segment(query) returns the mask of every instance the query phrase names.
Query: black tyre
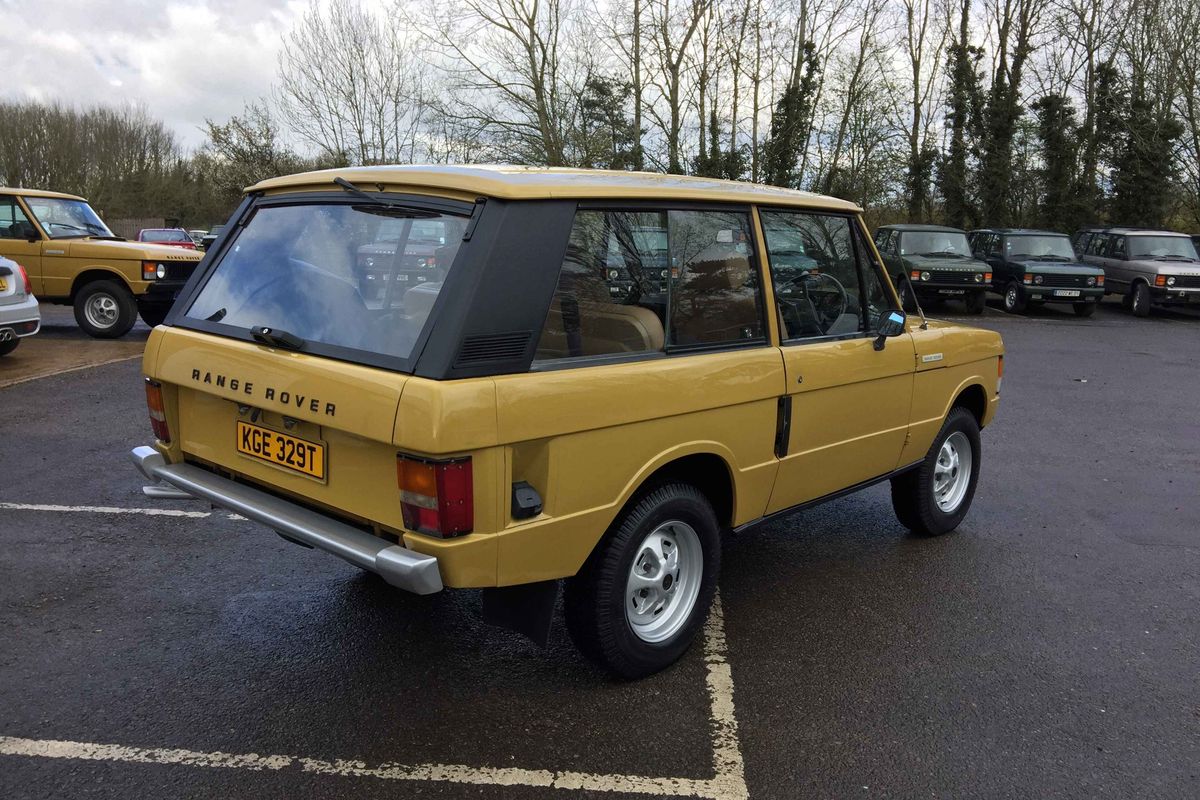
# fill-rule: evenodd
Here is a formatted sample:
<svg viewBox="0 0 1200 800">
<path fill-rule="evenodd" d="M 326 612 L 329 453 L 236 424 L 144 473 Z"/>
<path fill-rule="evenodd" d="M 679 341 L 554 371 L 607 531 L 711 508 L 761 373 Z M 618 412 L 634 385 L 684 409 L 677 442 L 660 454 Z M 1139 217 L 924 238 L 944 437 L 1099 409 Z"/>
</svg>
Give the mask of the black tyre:
<svg viewBox="0 0 1200 800">
<path fill-rule="evenodd" d="M 1149 316 L 1151 308 L 1151 294 L 1149 286 L 1144 283 L 1140 282 L 1135 284 L 1132 289 L 1130 309 L 1135 316 L 1144 318 Z"/>
<path fill-rule="evenodd" d="M 981 462 L 979 427 L 974 415 L 965 408 L 955 407 L 948 416 L 926 457 L 918 467 L 892 479 L 891 486 L 893 507 L 900 522 L 916 534 L 931 536 L 944 534 L 956 528 L 965 517 L 972 503 L 978 480 Z"/>
<path fill-rule="evenodd" d="M 720 568 L 720 529 L 710 503 L 698 489 L 686 483 L 665 483 L 636 499 L 618 518 L 577 575 L 566 582 L 565 609 L 568 632 L 583 654 L 618 676 L 630 679 L 648 676 L 671 665 L 684 654 L 703 625 L 715 592 Z"/>
<path fill-rule="evenodd" d="M 15 337 L 6 341 L 0 342 L 0 357 L 6 356 L 15 350 L 20 343 L 21 339 Z"/>
<path fill-rule="evenodd" d="M 138 309 L 134 297 L 124 285 L 112 280 L 98 280 L 87 284 L 77 292 L 74 302 L 74 315 L 79 326 L 92 337 L 105 339 L 118 338 L 128 332 L 136 321 Z"/>
<path fill-rule="evenodd" d="M 1126 310 L 1131 310 L 1133 303 L 1133 297 L 1132 293 L 1123 294 L 1121 299 L 1122 307 Z"/>
<path fill-rule="evenodd" d="M 984 291 L 977 291 L 979 292 L 970 293 L 965 297 L 966 313 L 973 315 L 982 314 L 986 306 L 986 295 Z"/>
<path fill-rule="evenodd" d="M 1016 281 L 1010 281 L 1005 288 L 1003 299 L 1003 303 L 1005 311 L 1016 314 L 1024 313 L 1026 309 L 1027 305 L 1023 289 Z"/>
<path fill-rule="evenodd" d="M 162 323 L 172 307 L 172 303 L 154 302 L 148 302 L 144 301 L 138 303 L 138 313 L 144 323 L 152 328 Z"/>
<path fill-rule="evenodd" d="M 1098 303 L 1094 302 L 1082 302 L 1080 303 L 1073 303 L 1073 309 L 1075 314 L 1080 317 L 1090 317 L 1094 315 Z"/>
</svg>

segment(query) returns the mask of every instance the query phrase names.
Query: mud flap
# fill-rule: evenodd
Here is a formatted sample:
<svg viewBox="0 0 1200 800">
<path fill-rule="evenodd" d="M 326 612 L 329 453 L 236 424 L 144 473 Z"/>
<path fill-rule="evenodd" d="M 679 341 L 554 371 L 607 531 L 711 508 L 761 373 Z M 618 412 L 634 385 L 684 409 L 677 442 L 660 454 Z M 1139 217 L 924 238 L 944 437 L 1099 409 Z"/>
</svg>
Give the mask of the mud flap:
<svg viewBox="0 0 1200 800">
<path fill-rule="evenodd" d="M 546 645 L 557 599 L 560 581 L 553 580 L 507 587 L 486 588 L 482 591 L 483 619 L 489 624 L 509 629 L 522 634 L 541 646 Z"/>
</svg>

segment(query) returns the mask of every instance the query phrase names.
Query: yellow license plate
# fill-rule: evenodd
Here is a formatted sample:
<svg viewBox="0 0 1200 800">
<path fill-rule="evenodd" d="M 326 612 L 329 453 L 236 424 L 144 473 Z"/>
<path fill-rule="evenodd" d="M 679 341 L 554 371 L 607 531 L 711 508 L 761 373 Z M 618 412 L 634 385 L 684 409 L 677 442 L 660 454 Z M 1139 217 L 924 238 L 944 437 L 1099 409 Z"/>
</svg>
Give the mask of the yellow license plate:
<svg viewBox="0 0 1200 800">
<path fill-rule="evenodd" d="M 325 444 L 313 442 L 261 426 L 238 421 L 236 433 L 237 452 L 321 480 L 326 478 Z"/>
<path fill-rule="evenodd" d="M 0 292 L 7 291 L 8 287 L 7 283 L 6 278 L 0 276 Z"/>
</svg>

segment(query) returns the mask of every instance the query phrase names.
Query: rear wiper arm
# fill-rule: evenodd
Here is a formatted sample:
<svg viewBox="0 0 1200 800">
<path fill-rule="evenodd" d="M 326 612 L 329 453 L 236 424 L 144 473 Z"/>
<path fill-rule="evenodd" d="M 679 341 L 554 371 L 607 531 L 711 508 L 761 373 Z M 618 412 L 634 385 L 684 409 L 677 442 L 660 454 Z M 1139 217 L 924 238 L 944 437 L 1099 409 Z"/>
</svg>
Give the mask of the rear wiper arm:
<svg viewBox="0 0 1200 800">
<path fill-rule="evenodd" d="M 373 206 L 385 208 L 399 216 L 412 217 L 435 217 L 440 215 L 425 209 L 408 205 L 367 193 L 350 182 L 340 177 L 336 177 L 333 182 L 348 193 Z"/>
<path fill-rule="evenodd" d="M 294 350 L 302 350 L 305 344 L 305 340 L 287 331 L 271 327 L 258 326 L 250 329 L 252 337 L 259 342 L 271 346 Z"/>
</svg>

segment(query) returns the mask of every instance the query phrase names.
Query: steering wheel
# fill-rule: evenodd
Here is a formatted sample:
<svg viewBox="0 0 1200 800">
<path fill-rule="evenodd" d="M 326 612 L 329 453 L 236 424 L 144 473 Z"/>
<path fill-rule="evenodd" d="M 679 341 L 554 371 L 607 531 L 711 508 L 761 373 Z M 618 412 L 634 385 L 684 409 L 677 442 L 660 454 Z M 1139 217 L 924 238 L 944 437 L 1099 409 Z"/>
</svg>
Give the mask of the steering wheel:
<svg viewBox="0 0 1200 800">
<path fill-rule="evenodd" d="M 843 284 L 830 273 L 813 271 L 804 273 L 790 282 L 800 287 L 803 299 L 807 304 L 822 335 L 828 332 L 839 318 L 845 313 L 848 306 L 848 293 Z M 830 298 L 819 298 L 815 301 L 810 286 L 824 280 L 832 283 L 837 295 L 829 292 Z M 837 306 L 836 311 L 832 310 Z"/>
</svg>

